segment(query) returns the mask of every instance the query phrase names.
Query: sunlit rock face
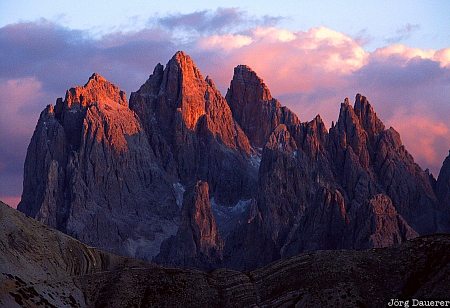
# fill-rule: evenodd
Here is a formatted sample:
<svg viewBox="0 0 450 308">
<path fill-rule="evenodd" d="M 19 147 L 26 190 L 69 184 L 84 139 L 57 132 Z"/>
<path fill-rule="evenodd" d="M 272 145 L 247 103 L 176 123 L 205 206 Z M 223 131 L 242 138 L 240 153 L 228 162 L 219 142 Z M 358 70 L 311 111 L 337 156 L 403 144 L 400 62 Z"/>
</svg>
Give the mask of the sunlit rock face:
<svg viewBox="0 0 450 308">
<path fill-rule="evenodd" d="M 356 249 L 391 246 L 422 234 L 450 231 L 449 157 L 445 161 L 437 181 L 419 167 L 402 144 L 399 134 L 392 128 L 385 127 L 366 97 L 357 94 L 353 105 L 347 98 L 341 105 L 337 122 L 328 130 L 318 114 L 312 121 L 301 122 L 297 116 L 273 97 L 261 78 L 247 66 L 237 65 L 225 99 L 210 78 L 202 75 L 191 58 L 183 52 L 177 52 L 165 66 L 158 64 L 146 82 L 131 97 L 128 105 L 125 93 L 98 74 L 93 74 L 85 85 L 68 90 L 65 99 L 58 99 L 55 106 L 48 105 L 41 114 L 29 146 L 24 171 L 24 189 L 19 210 L 88 244 L 121 254 L 173 265 L 210 269 L 223 266 L 242 269 L 254 268 L 305 251 L 328 249 Z"/>
<path fill-rule="evenodd" d="M 90 245 L 99 247 L 118 253 L 146 258 L 150 258 L 159 252 L 159 244 L 166 238 L 176 232 L 179 214 L 172 185 L 162 168 L 155 163 L 154 156 L 138 117 L 128 108 L 125 94 L 98 74 L 93 74 L 85 86 L 69 89 L 64 100 L 58 99 L 55 107 L 50 105 L 42 112 L 29 146 L 25 163 L 24 190 L 18 209 L 30 216 L 67 233 Z"/>
<path fill-rule="evenodd" d="M 257 169 L 248 161 L 253 151 L 247 137 L 233 117 L 230 108 L 210 78 L 204 78 L 190 57 L 182 52 L 177 52 L 164 68 L 159 63 L 155 68 L 153 73 L 146 82 L 139 90 L 131 95 L 130 107 L 140 118 L 146 131 L 157 158 L 174 177 L 179 177 L 182 183 L 186 185 L 194 183 L 199 179 L 208 182 L 211 194 L 219 203 L 230 205 L 245 197 L 251 197 L 256 183 Z"/>
<path fill-rule="evenodd" d="M 261 148 L 264 146 L 273 130 L 280 124 L 290 125 L 299 124 L 300 122 L 297 116 L 286 107 L 281 106 L 280 102 L 272 97 L 269 90 L 263 81 L 250 67 L 244 65 L 240 65 L 235 68 L 233 77 L 226 95 L 226 98 L 231 108 L 234 117 L 247 135 L 252 145 Z"/>
</svg>

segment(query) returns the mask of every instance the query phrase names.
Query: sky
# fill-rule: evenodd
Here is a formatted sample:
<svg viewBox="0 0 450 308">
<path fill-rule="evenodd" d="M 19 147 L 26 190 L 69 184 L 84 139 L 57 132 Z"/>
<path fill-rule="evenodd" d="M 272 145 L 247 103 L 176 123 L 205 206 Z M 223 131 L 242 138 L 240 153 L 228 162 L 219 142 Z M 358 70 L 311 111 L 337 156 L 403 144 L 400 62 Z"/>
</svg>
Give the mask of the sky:
<svg viewBox="0 0 450 308">
<path fill-rule="evenodd" d="M 196 62 L 204 76 L 210 75 L 224 95 L 231 79 L 234 65 L 245 64 L 253 68 L 269 87 L 274 97 L 297 113 L 302 121 L 307 121 L 320 114 L 328 126 L 337 119 L 340 104 L 346 96 L 353 99 L 357 92 L 366 96 L 387 127 L 391 126 L 398 130 L 407 149 L 423 169 L 429 168 L 436 178 L 450 147 L 450 18 L 450 1 L 295 1 L 121 1 L 46 1 L 0 0 L 0 145 L 0 199 L 15 207 L 20 199 L 26 150 L 41 110 L 48 104 L 65 95 L 66 89 L 86 82 L 92 72 L 98 72 L 127 92 L 136 91 L 151 73 L 158 62 L 165 64 L 177 50 L 185 50 Z"/>
</svg>

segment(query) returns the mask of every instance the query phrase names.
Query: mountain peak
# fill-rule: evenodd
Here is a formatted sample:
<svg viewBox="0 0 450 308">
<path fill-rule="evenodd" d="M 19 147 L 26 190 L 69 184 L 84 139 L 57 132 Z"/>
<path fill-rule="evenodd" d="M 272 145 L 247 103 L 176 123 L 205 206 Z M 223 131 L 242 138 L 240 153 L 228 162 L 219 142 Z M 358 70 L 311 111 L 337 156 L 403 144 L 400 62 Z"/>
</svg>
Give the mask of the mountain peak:
<svg viewBox="0 0 450 308">
<path fill-rule="evenodd" d="M 323 121 L 320 115 L 321 114 L 317 114 L 314 118 L 313 121 L 319 124 L 323 124 Z"/>
<path fill-rule="evenodd" d="M 239 87 L 250 88 L 255 96 L 254 99 L 271 100 L 272 98 L 271 94 L 268 88 L 264 82 L 249 66 L 245 65 L 239 65 L 234 68 L 234 72 L 233 79 L 230 85 L 230 91 L 235 87 Z"/>
<path fill-rule="evenodd" d="M 351 121 L 356 125 L 360 125 L 367 133 L 370 138 L 380 133 L 385 130 L 385 126 L 379 118 L 371 105 L 366 97 L 358 93 L 355 97 L 355 102 L 353 106 L 349 103 L 348 97 L 346 97 L 341 105 L 339 118 L 341 122 L 346 119 Z"/>
<path fill-rule="evenodd" d="M 342 148 L 352 148 L 353 152 L 357 155 L 362 166 L 367 167 L 369 163 L 369 155 L 367 147 L 368 140 L 367 133 L 360 121 L 360 119 L 351 104 L 349 104 L 347 97 L 341 105 L 338 120 L 333 129 L 337 135 L 337 139 L 336 139 Z"/>
<path fill-rule="evenodd" d="M 380 120 L 372 107 L 366 97 L 358 93 L 355 98 L 354 111 L 360 121 L 360 123 L 364 128 L 368 134 L 369 138 L 372 138 L 380 133 L 385 130 L 385 127 L 381 120 Z"/>
<path fill-rule="evenodd" d="M 276 127 L 271 135 L 270 134 L 269 140 L 266 145 L 266 148 L 279 151 L 290 153 L 297 150 L 297 146 L 288 129 L 285 124 L 281 124 Z"/>
<path fill-rule="evenodd" d="M 234 70 L 234 75 L 226 95 L 226 99 L 236 120 L 242 128 L 249 138 L 253 146 L 262 148 L 264 146 L 272 132 L 279 124 L 297 124 L 300 122 L 295 114 L 287 108 L 282 106 L 277 100 L 273 98 L 268 88 L 264 82 L 249 66 L 243 65 L 238 65 Z"/>
<path fill-rule="evenodd" d="M 179 60 L 186 59 L 191 59 L 191 58 L 186 52 L 179 50 L 181 51 L 177 51 L 172 58 L 173 59 Z"/>
<path fill-rule="evenodd" d="M 98 73 L 93 73 L 88 80 L 88 82 L 83 86 L 79 86 L 69 89 L 66 93 L 65 100 L 65 104 L 70 108 L 75 105 L 86 107 L 94 103 L 107 104 L 115 107 L 128 105 L 125 91 L 119 90 L 119 87 L 110 82 Z"/>
<path fill-rule="evenodd" d="M 366 97 L 357 93 L 354 103 L 343 98 L 338 122 L 328 132 L 320 116 L 302 124 L 296 115 L 274 98 L 261 78 L 249 66 L 237 65 L 225 100 L 209 77 L 203 78 L 192 59 L 180 50 L 164 66 L 157 64 L 153 73 L 140 89 L 132 94 L 128 109 L 123 91 L 95 72 L 85 85 L 69 89 L 65 101 L 59 98 L 55 107 L 49 106 L 43 112 L 29 146 L 24 170 L 24 190 L 19 210 L 75 236 L 93 245 L 149 260 L 159 253 L 159 262 L 210 268 L 223 265 L 251 267 L 306 250 L 364 248 L 396 243 L 408 239 L 408 225 L 418 234 L 449 230 L 450 158 L 446 160 L 437 182 L 421 169 L 402 145 L 399 134 L 393 129 L 385 129 Z"/>
<path fill-rule="evenodd" d="M 89 78 L 87 84 L 92 80 L 93 81 L 102 83 L 104 82 L 108 82 L 103 76 L 98 73 L 94 72 Z"/>
<path fill-rule="evenodd" d="M 251 154 L 251 148 L 248 139 L 233 117 L 229 106 L 210 77 L 204 78 L 192 59 L 183 52 L 177 52 L 168 62 L 164 69 L 162 65 L 157 65 L 153 73 L 139 91 L 131 94 L 130 107 L 139 117 L 148 135 L 152 137 L 163 141 L 158 146 L 164 142 L 157 157 L 163 161 L 171 161 L 165 166 L 178 166 L 178 173 L 173 168 L 172 173 L 180 177 L 184 184 L 199 178 L 207 180 L 215 174 L 226 177 L 227 181 L 211 181 L 210 185 L 216 201 L 220 200 L 228 204 L 237 202 L 238 192 L 252 186 L 242 185 L 243 178 L 253 181 L 253 175 L 246 176 L 245 171 L 248 164 L 245 158 Z M 215 164 L 222 160 L 230 163 Z"/>
<path fill-rule="evenodd" d="M 207 75 L 205 79 L 205 82 L 210 86 L 213 88 L 216 88 L 214 81 L 211 79 L 209 75 Z"/>
<path fill-rule="evenodd" d="M 175 66 L 177 67 L 181 70 L 183 77 L 187 72 L 189 77 L 195 77 L 199 78 L 203 80 L 203 77 L 202 77 L 200 72 L 192 58 L 186 53 L 182 51 L 177 51 L 168 63 L 168 66 Z M 190 76 L 190 72 L 194 72 L 194 76 Z"/>
</svg>

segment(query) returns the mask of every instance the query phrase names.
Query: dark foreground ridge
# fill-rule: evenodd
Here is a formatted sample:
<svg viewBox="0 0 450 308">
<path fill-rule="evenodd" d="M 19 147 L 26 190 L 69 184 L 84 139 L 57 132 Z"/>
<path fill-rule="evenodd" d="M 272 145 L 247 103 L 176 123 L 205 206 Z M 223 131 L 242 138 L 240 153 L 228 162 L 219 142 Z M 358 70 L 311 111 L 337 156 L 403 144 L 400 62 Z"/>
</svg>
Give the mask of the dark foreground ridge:
<svg viewBox="0 0 450 308">
<path fill-rule="evenodd" d="M 0 202 L 0 307 L 22 306 L 27 307 L 138 307 L 163 306 L 194 307 L 279 306 L 284 305 L 306 307 L 332 306 L 337 307 L 385 307 L 390 299 L 450 299 L 450 235 L 438 235 L 419 237 L 394 247 L 356 251 L 337 250 L 305 253 L 273 263 L 257 270 L 245 273 L 226 269 L 219 269 L 209 272 L 187 269 L 166 268 L 128 258 L 121 257 L 89 247 L 70 237 L 23 215 Z"/>
</svg>

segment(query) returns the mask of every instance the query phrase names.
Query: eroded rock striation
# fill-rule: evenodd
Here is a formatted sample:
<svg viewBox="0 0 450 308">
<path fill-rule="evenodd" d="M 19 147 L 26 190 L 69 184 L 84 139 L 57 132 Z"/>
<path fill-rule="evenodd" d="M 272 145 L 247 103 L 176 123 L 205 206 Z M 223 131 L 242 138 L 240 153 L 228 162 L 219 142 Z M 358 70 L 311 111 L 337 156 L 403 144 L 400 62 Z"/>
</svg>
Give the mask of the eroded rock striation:
<svg viewBox="0 0 450 308">
<path fill-rule="evenodd" d="M 263 307 L 284 306 L 321 307 L 325 306 L 352 307 L 356 306 L 371 307 L 386 306 L 391 298 L 431 300 L 444 300 L 449 298 L 450 270 L 450 236 L 442 234 L 417 238 L 389 248 L 354 251 L 321 251 L 305 253 L 276 262 L 256 270 L 243 272 L 226 269 L 218 269 L 207 272 L 189 269 L 166 268 L 133 259 L 118 256 L 87 246 L 72 238 L 23 215 L 0 202 L 0 305 L 6 307 L 33 307 L 37 306 L 54 307 L 148 307 L 158 306 L 195 307 Z"/>
<path fill-rule="evenodd" d="M 237 65 L 225 99 L 210 78 L 203 76 L 191 58 L 183 52 L 177 52 L 165 66 L 158 64 L 146 82 L 131 95 L 129 105 L 124 92 L 98 74 L 93 74 L 85 86 L 68 89 L 65 99 L 58 99 L 55 106 L 49 105 L 41 114 L 29 146 L 24 171 L 24 189 L 19 210 L 88 244 L 121 254 L 173 265 L 210 269 L 222 266 L 238 269 L 250 269 L 306 251 L 329 249 L 360 249 L 391 246 L 421 235 L 450 231 L 450 159 L 446 159 L 437 180 L 414 162 L 394 128 L 386 128 L 365 96 L 357 94 L 352 105 L 347 97 L 341 105 L 337 122 L 327 129 L 319 114 L 309 122 L 301 122 L 297 116 L 273 97 L 262 79 L 247 66 Z"/>
</svg>

